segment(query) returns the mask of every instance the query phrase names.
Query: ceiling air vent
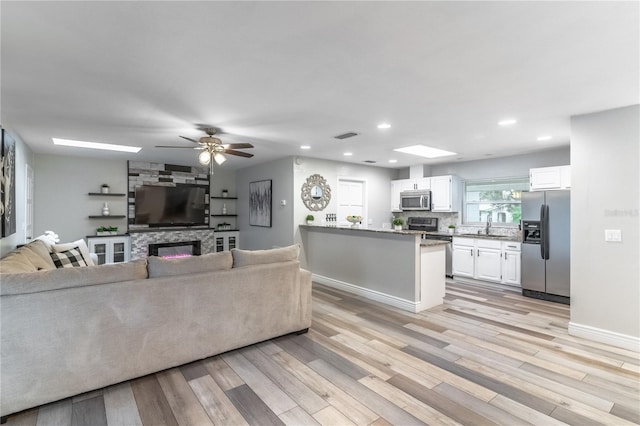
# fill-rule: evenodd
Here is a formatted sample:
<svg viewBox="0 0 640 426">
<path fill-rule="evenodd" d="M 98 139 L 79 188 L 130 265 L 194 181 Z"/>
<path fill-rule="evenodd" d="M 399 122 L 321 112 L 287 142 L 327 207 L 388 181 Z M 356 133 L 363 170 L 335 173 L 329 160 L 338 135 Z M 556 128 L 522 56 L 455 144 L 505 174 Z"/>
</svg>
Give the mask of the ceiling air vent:
<svg viewBox="0 0 640 426">
<path fill-rule="evenodd" d="M 359 133 L 352 132 L 348 132 L 340 135 L 334 136 L 335 139 L 341 139 L 339 140 L 345 139 L 359 135 L 357 134 Z"/>
<path fill-rule="evenodd" d="M 365 163 L 374 164 L 377 162 L 374 160 L 364 160 L 363 162 Z"/>
</svg>

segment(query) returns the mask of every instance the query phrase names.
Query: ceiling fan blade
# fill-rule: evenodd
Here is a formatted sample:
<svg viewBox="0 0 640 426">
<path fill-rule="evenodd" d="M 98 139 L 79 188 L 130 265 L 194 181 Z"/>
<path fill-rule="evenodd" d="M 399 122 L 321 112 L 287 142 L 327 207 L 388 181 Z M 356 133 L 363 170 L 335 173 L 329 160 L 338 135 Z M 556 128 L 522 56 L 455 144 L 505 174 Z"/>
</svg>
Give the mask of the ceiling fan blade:
<svg viewBox="0 0 640 426">
<path fill-rule="evenodd" d="M 178 148 L 197 149 L 201 149 L 201 147 L 182 146 L 181 146 L 154 146 L 157 148 Z"/>
<path fill-rule="evenodd" d="M 224 152 L 226 154 L 232 155 L 249 158 L 253 157 L 255 155 L 247 153 L 239 151 L 236 151 L 232 149 L 225 149 Z"/>
<path fill-rule="evenodd" d="M 180 137 L 191 142 L 199 144 L 199 142 L 190 138 L 182 136 L 178 136 Z"/>
<path fill-rule="evenodd" d="M 237 149 L 250 148 L 254 148 L 254 146 L 252 144 L 248 143 L 231 143 L 229 144 L 224 144 L 222 145 L 226 148 L 224 149 Z"/>
</svg>

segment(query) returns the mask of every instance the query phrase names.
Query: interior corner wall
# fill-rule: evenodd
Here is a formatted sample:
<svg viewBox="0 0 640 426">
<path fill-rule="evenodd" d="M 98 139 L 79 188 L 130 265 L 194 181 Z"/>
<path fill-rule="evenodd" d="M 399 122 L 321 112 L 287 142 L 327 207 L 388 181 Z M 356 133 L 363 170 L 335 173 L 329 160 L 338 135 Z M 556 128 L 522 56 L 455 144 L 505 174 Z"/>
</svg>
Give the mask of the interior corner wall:
<svg viewBox="0 0 640 426">
<path fill-rule="evenodd" d="M 571 321 L 569 329 L 570 333 L 616 344 L 610 339 L 630 342 L 636 351 L 640 342 L 640 175 L 640 105 L 571 117 L 571 178 L 572 184 L 571 221 Z M 605 229 L 621 230 L 622 242 L 605 242 Z"/>
<path fill-rule="evenodd" d="M 60 237 L 61 242 L 73 241 L 91 235 L 95 235 L 96 228 L 102 226 L 117 226 L 120 232 L 127 231 L 127 219 L 89 219 L 88 215 L 100 215 L 104 202 L 108 203 L 111 215 L 127 215 L 127 197 L 89 197 L 88 192 L 99 192 L 102 184 L 108 184 L 112 193 L 127 193 L 127 162 L 123 160 L 115 160 L 42 154 L 35 154 L 34 232 L 36 236 L 41 234 L 46 230 L 54 230 Z"/>
<path fill-rule="evenodd" d="M 287 246 L 293 244 L 294 238 L 292 225 L 293 221 L 293 204 L 292 200 L 293 186 L 293 156 L 237 170 L 236 174 L 237 206 L 238 221 L 240 233 L 239 247 L 243 249 L 253 250 Z M 272 180 L 272 227 L 253 226 L 249 224 L 249 183 L 263 180 Z M 286 206 L 281 206 L 281 200 L 285 200 Z"/>
<path fill-rule="evenodd" d="M 28 164 L 33 168 L 35 173 L 33 154 L 30 148 L 8 129 L 9 134 L 15 141 L 15 192 L 16 214 L 16 233 L 0 239 L 0 259 L 17 247 L 17 245 L 27 242 L 26 227 L 26 168 Z"/>
</svg>

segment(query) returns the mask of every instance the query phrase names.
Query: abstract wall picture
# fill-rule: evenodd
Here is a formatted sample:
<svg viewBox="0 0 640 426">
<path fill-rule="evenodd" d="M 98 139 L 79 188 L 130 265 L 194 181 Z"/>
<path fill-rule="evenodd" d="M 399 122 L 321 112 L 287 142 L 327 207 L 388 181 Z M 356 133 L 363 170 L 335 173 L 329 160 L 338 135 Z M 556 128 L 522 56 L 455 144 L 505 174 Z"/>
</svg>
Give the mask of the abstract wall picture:
<svg viewBox="0 0 640 426">
<path fill-rule="evenodd" d="M 2 139 L 0 150 L 0 185 L 1 189 L 0 198 L 1 224 L 1 236 L 6 237 L 16 232 L 16 218 L 15 195 L 15 141 L 7 133 L 3 128 L 1 133 Z"/>
<path fill-rule="evenodd" d="M 272 209 L 272 180 L 261 180 L 263 181 L 250 182 L 249 203 L 249 224 L 253 226 L 271 227 L 272 225 L 271 213 Z"/>
</svg>

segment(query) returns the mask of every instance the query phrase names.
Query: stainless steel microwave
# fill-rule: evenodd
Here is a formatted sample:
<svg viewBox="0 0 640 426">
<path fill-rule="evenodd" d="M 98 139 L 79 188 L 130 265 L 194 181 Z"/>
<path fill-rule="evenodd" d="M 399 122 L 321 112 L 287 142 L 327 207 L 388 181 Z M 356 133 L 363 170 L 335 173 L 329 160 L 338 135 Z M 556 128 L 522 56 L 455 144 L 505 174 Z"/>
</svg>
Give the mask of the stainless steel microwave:
<svg viewBox="0 0 640 426">
<path fill-rule="evenodd" d="M 400 193 L 400 198 L 401 202 L 400 206 L 403 211 L 414 210 L 420 210 L 427 211 L 431 210 L 431 191 L 421 190 L 416 190 L 414 191 L 405 191 Z"/>
</svg>

